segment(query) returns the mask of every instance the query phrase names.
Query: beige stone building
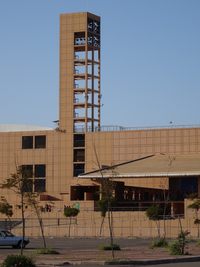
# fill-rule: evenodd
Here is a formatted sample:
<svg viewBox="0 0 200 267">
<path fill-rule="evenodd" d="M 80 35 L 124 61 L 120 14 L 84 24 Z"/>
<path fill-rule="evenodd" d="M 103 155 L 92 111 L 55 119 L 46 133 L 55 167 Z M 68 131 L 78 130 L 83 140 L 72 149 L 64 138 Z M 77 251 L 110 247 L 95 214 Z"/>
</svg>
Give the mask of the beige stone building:
<svg viewBox="0 0 200 267">
<path fill-rule="evenodd" d="M 183 226 L 191 231 L 192 235 L 196 234 L 196 229 L 193 223 L 193 212 L 187 209 L 187 198 L 192 195 L 200 196 L 199 182 L 200 172 L 200 127 L 175 127 L 140 129 L 129 129 L 122 127 L 101 127 L 101 90 L 100 86 L 101 44 L 101 30 L 100 17 L 89 13 L 74 13 L 60 15 L 60 84 L 59 119 L 55 129 L 23 125 L 0 125 L 0 178 L 2 182 L 11 174 L 16 172 L 16 167 L 20 166 L 29 173 L 29 183 L 27 191 L 38 192 L 42 216 L 46 235 L 62 236 L 67 235 L 68 219 L 64 217 L 63 212 L 64 205 L 77 206 L 80 210 L 80 214 L 73 221 L 72 236 L 98 236 L 102 217 L 98 209 L 97 202 L 101 197 L 101 179 L 110 178 L 116 186 L 113 192 L 116 200 L 113 212 L 115 236 L 151 236 L 156 234 L 154 223 L 147 219 L 145 213 L 146 208 L 154 203 L 164 204 L 163 192 L 169 196 L 167 200 L 168 209 L 167 236 L 175 236 L 179 228 L 178 220 L 171 220 L 181 215 Z M 17 196 L 10 190 L 1 190 L 1 194 L 12 204 L 14 213 L 12 220 L 20 223 L 20 205 Z M 28 235 L 39 235 L 39 228 L 33 211 L 27 206 L 26 215 Z M 108 236 L 108 229 L 106 221 L 101 235 Z M 20 224 L 13 230 L 20 231 Z M 5 218 L 1 215 L 3 224 Z"/>
</svg>

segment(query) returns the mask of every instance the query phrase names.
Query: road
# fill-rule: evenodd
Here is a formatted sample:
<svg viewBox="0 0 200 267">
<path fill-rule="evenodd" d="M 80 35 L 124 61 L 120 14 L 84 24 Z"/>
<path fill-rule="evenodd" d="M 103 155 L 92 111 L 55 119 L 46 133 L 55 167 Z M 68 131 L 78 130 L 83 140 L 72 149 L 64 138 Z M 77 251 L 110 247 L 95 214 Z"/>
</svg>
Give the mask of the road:
<svg viewBox="0 0 200 267">
<path fill-rule="evenodd" d="M 154 265 L 146 265 L 149 267 L 199 267 L 200 265 L 200 263 L 198 262 L 194 263 L 179 263 L 173 264 L 175 263 L 170 264 Z M 117 267 L 139 267 L 139 266 L 141 267 L 141 265 L 115 265 Z M 84 267 L 100 267 L 100 265 L 81 265 L 83 264 L 79 265 L 79 266 Z M 104 266 L 110 267 L 113 265 L 105 265 Z"/>
<path fill-rule="evenodd" d="M 87 250 L 92 249 L 96 249 L 101 244 L 109 244 L 109 239 L 89 238 L 73 238 L 75 239 L 71 238 L 70 239 L 66 237 L 67 238 L 46 238 L 47 246 L 48 247 L 52 248 L 60 252 L 61 253 L 69 249 L 69 251 L 72 250 L 80 250 L 85 249 Z M 146 246 L 148 247 L 152 240 L 148 239 L 115 239 L 115 243 L 119 244 L 121 248 L 132 247 L 137 247 L 137 248 L 141 246 L 141 252 L 145 245 Z M 177 263 L 158 265 L 147 265 L 150 267 L 186 267 L 200 267 L 200 262 L 197 262 L 193 263 Z M 40 238 L 32 238 L 30 243 L 25 250 L 29 253 L 36 249 L 44 247 L 43 246 L 42 239 Z M 0 256 L 19 253 L 19 250 L 15 249 L 7 248 L 0 248 Z M 81 267 L 98 267 L 101 265 L 95 264 L 97 265 L 93 264 L 87 265 L 81 264 Z M 133 265 L 117 265 L 118 267 L 127 266 L 133 266 Z M 108 266 L 112 266 L 110 265 L 105 265 Z M 134 267 L 136 267 L 136 265 L 135 264 Z"/>
<path fill-rule="evenodd" d="M 101 244 L 108 244 L 110 243 L 109 239 L 101 238 L 96 238 L 98 239 L 92 238 L 70 238 L 70 239 L 66 237 L 67 238 L 46 238 L 47 246 L 56 249 L 64 249 L 69 248 L 75 250 L 86 249 L 97 248 Z M 151 243 L 151 239 L 124 239 L 120 238 L 114 240 L 114 243 L 119 244 L 121 248 L 130 246 L 132 247 L 137 246 L 135 247 L 142 246 L 147 246 Z M 41 238 L 32 238 L 30 244 L 26 247 L 29 248 L 38 248 L 43 247 L 42 241 Z"/>
<path fill-rule="evenodd" d="M 175 263 L 170 264 L 154 265 L 146 265 L 149 267 L 199 267 L 200 265 L 200 263 L 196 262 L 198 263 L 179 263 L 173 264 Z M 139 267 L 139 266 L 141 267 L 141 265 L 115 265 L 117 267 Z M 79 266 L 84 267 L 100 267 L 101 265 L 81 265 L 83 264 L 79 265 Z M 102 265 L 104 266 L 110 267 L 113 265 Z"/>
</svg>

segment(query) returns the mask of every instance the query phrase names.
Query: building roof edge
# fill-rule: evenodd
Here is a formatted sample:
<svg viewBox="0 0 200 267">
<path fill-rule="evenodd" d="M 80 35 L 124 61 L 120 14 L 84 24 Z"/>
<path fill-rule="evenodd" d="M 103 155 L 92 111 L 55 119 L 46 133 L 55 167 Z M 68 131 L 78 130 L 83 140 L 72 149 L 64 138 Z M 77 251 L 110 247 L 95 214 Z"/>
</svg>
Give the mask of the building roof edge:
<svg viewBox="0 0 200 267">
<path fill-rule="evenodd" d="M 53 128 L 41 126 L 33 125 L 26 125 L 28 124 L 23 125 L 19 124 L 20 125 L 16 124 L 0 124 L 0 132 L 12 132 L 29 131 L 48 131 L 53 130 Z"/>
</svg>

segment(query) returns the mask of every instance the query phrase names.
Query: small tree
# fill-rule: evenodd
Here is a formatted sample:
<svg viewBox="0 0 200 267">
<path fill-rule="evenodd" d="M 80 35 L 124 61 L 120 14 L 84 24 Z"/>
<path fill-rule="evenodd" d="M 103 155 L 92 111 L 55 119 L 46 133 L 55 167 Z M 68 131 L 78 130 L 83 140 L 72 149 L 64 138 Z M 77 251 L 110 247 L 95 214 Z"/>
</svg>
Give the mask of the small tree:
<svg viewBox="0 0 200 267">
<path fill-rule="evenodd" d="M 20 167 L 16 167 L 16 173 L 13 174 L 2 183 L 0 187 L 3 189 L 7 189 L 11 190 L 19 197 L 20 201 L 21 212 L 22 222 L 22 243 L 20 244 L 21 248 L 21 255 L 23 255 L 24 242 L 25 234 L 25 212 L 26 196 L 26 192 L 30 189 L 30 185 L 28 177 L 30 177 L 30 173 L 28 171 L 23 169 L 21 165 Z"/>
<path fill-rule="evenodd" d="M 151 220 L 155 221 L 157 228 L 158 236 L 159 240 L 161 236 L 160 231 L 160 222 L 159 224 L 160 217 L 162 213 L 162 210 L 159 205 L 154 205 L 150 206 L 148 209 L 147 207 L 146 214 L 150 221 Z"/>
<path fill-rule="evenodd" d="M 163 198 L 164 204 L 162 212 L 163 218 L 163 240 L 165 240 L 166 236 L 166 216 L 168 207 L 169 199 L 169 195 L 168 184 L 169 178 L 163 178 L 159 181 L 161 181 L 160 185 L 162 189 L 163 194 Z M 168 160 L 167 175 L 167 177 L 169 173 L 173 163 L 175 160 L 176 159 L 175 156 L 168 155 Z"/>
<path fill-rule="evenodd" d="M 44 234 L 44 229 L 42 220 L 41 215 L 38 198 L 38 194 L 33 192 L 32 191 L 31 185 L 29 177 L 32 177 L 32 173 L 27 169 L 20 166 L 21 167 L 16 167 L 17 170 L 15 174 L 13 174 L 8 178 L 1 184 L 1 188 L 8 189 L 9 189 L 15 192 L 18 196 L 20 198 L 22 222 L 22 229 L 23 229 L 21 249 L 21 254 L 23 254 L 24 241 L 25 233 L 25 204 L 30 206 L 31 207 L 32 207 L 35 212 L 40 226 L 44 247 L 46 250 L 46 242 Z M 7 215 L 8 219 L 12 216 L 12 206 L 4 199 L 0 205 L 0 211 L 2 206 L 2 211 Z"/>
<path fill-rule="evenodd" d="M 94 151 L 96 159 L 99 169 L 100 175 L 101 173 L 101 177 L 100 179 L 96 179 L 101 185 L 101 199 L 98 203 L 99 207 L 101 211 L 102 221 L 100 228 L 100 234 L 101 234 L 103 223 L 107 212 L 108 216 L 108 221 L 110 237 L 110 243 L 112 254 L 112 258 L 114 258 L 114 251 L 113 232 L 113 223 L 112 210 L 111 205 L 112 207 L 112 202 L 114 202 L 113 192 L 115 187 L 115 184 L 112 179 L 115 175 L 114 167 L 110 166 L 109 166 L 104 169 L 111 170 L 112 173 L 110 178 L 105 178 L 104 175 L 102 167 L 99 161 L 95 145 L 94 147 Z"/>
<path fill-rule="evenodd" d="M 41 210 L 39 204 L 38 198 L 38 194 L 36 193 L 28 192 L 26 196 L 27 197 L 27 201 L 28 205 L 32 207 L 34 210 L 36 214 L 39 224 L 40 228 L 43 241 L 43 245 L 45 249 L 47 248 L 46 243 L 46 241 L 44 233 L 44 227 L 43 222 L 41 216 Z"/>
<path fill-rule="evenodd" d="M 9 204 L 5 198 L 5 197 L 2 196 L 1 198 L 0 207 L 0 213 L 1 213 L 7 217 L 9 222 L 9 228 L 11 231 L 11 218 L 13 214 L 13 212 L 12 205 Z"/>
<path fill-rule="evenodd" d="M 71 224 L 72 218 L 76 217 L 79 213 L 80 211 L 80 210 L 74 207 L 66 206 L 68 207 L 64 207 L 64 215 L 69 218 L 69 230 L 68 235 L 70 238 L 71 230 Z"/>
<path fill-rule="evenodd" d="M 197 200 L 193 200 L 195 201 L 189 205 L 188 204 L 188 208 L 193 209 L 195 212 L 195 217 L 194 224 L 197 225 L 197 236 L 199 239 L 200 235 L 200 225 L 199 227 L 200 223 L 199 215 L 200 203 L 200 199 L 195 199 Z"/>
<path fill-rule="evenodd" d="M 113 191 L 115 187 L 115 186 L 114 182 L 107 178 L 104 178 L 100 180 L 99 181 L 101 185 L 101 198 L 97 203 L 101 213 L 102 220 L 100 228 L 100 236 L 101 236 L 103 224 L 106 216 L 106 214 L 108 214 L 109 226 L 111 237 L 112 235 L 112 207 L 115 201 L 114 197 L 113 196 Z"/>
<path fill-rule="evenodd" d="M 171 253 L 171 254 L 176 255 L 185 255 L 186 253 L 186 246 L 188 242 L 187 237 L 190 233 L 188 230 L 183 230 L 181 219 L 182 218 L 178 217 L 178 220 L 180 228 L 180 232 L 176 240 L 169 245 L 169 249 Z"/>
<path fill-rule="evenodd" d="M 102 231 L 103 226 L 107 211 L 108 211 L 108 201 L 104 199 L 100 199 L 97 203 L 98 206 L 100 210 L 102 219 L 100 227 L 100 235 L 101 237 Z"/>
</svg>

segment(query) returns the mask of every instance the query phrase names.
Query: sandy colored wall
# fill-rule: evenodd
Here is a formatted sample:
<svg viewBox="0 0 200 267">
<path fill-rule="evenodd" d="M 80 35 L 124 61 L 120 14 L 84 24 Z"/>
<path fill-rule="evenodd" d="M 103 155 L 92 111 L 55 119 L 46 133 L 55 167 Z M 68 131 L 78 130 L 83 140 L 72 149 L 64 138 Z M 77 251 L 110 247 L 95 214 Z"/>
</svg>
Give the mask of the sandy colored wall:
<svg viewBox="0 0 200 267">
<path fill-rule="evenodd" d="M 139 211 L 133 212 L 113 212 L 113 223 L 114 237 L 138 237 L 142 238 L 147 237 L 157 237 L 157 227 L 155 221 L 151 221 L 146 217 L 145 212 Z M 81 205 L 81 210 L 77 218 L 72 219 L 71 229 L 70 233 L 72 237 L 100 237 L 100 227 L 102 219 L 100 212 L 93 212 L 92 207 L 92 203 L 88 202 L 87 204 Z M 43 217 L 44 228 L 46 236 L 68 236 L 69 232 L 69 219 L 64 217 L 60 209 L 56 209 L 50 213 L 45 213 Z M 186 217 L 179 219 L 170 219 L 165 221 L 166 227 L 166 237 L 177 237 L 182 225 L 183 230 L 188 230 L 190 233 L 190 237 L 197 238 L 197 227 L 194 223 L 194 218 L 195 216 L 194 211 L 186 209 Z M 37 219 L 30 217 L 26 219 L 26 232 L 28 236 L 40 236 L 40 231 Z M 103 226 L 101 237 L 109 237 L 108 220 L 106 216 Z M 161 235 L 164 235 L 164 222 L 160 220 L 160 227 Z M 21 226 L 14 228 L 14 232 L 20 234 L 21 232 Z M 189 202 L 185 201 L 185 207 L 187 207 Z"/>
<path fill-rule="evenodd" d="M 12 174 L 16 172 L 16 166 L 31 164 L 31 165 L 40 164 L 46 164 L 46 192 L 42 193 L 52 195 L 61 199 L 63 198 L 64 192 L 68 197 L 70 192 L 69 187 L 71 181 L 72 163 L 71 165 L 72 157 L 72 150 L 67 145 L 67 135 L 61 132 L 57 131 L 38 131 L 30 132 L 20 132 L 0 133 L 0 183 L 1 183 Z M 46 149 L 22 149 L 22 136 L 38 136 L 41 135 L 46 135 Z M 15 202 L 19 202 L 13 192 L 8 190 L 1 191 L 0 190 L 0 194 L 5 196 L 11 203 L 15 208 Z"/>
<path fill-rule="evenodd" d="M 177 154 L 200 153 L 200 128 L 170 128 L 166 129 L 156 129 L 121 131 L 106 132 L 86 133 L 86 171 L 90 171 L 98 169 L 96 156 L 93 149 L 96 149 L 96 154 L 98 155 L 98 159 L 101 165 L 113 165 L 121 162 L 125 162 L 131 160 L 145 156 L 159 153 L 172 154 Z M 129 179 L 124 180 L 128 185 L 137 186 L 162 188 L 166 181 L 158 179 L 140 179 L 131 180 Z"/>
</svg>

